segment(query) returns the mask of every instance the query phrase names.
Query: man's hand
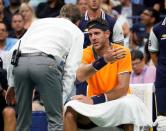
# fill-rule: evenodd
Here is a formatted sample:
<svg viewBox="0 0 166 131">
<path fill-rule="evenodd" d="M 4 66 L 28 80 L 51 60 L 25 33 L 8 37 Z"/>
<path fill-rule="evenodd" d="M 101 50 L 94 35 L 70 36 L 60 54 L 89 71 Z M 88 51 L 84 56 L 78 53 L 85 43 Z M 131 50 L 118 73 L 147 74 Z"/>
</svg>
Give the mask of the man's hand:
<svg viewBox="0 0 166 131">
<path fill-rule="evenodd" d="M 126 55 L 126 50 L 125 52 L 124 48 L 120 47 L 121 48 L 109 49 L 107 50 L 103 56 L 105 61 L 108 63 L 112 63 L 119 59 L 121 59 L 125 57 Z"/>
<path fill-rule="evenodd" d="M 77 100 L 84 103 L 89 104 L 93 104 L 93 101 L 91 97 L 89 97 L 82 95 L 76 95 L 70 98 L 73 100 Z"/>
<path fill-rule="evenodd" d="M 14 105 L 16 103 L 15 94 L 14 88 L 8 88 L 8 90 L 7 90 L 5 98 L 8 105 L 9 104 Z"/>
</svg>

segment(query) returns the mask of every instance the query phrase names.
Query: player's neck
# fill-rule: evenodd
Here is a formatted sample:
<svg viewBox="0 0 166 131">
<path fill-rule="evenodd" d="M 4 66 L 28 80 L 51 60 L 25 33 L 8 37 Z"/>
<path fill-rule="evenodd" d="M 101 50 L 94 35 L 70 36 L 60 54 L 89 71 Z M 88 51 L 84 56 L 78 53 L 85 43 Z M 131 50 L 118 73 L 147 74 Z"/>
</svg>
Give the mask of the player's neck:
<svg viewBox="0 0 166 131">
<path fill-rule="evenodd" d="M 97 55 L 99 56 L 103 56 L 107 51 L 107 50 L 112 49 L 112 47 L 110 43 L 109 44 L 105 44 L 107 45 L 102 48 L 98 50 L 96 50 Z"/>
<path fill-rule="evenodd" d="M 99 18 L 101 15 L 101 10 L 99 9 L 97 10 L 88 10 L 88 16 L 90 20 L 93 20 Z"/>
</svg>

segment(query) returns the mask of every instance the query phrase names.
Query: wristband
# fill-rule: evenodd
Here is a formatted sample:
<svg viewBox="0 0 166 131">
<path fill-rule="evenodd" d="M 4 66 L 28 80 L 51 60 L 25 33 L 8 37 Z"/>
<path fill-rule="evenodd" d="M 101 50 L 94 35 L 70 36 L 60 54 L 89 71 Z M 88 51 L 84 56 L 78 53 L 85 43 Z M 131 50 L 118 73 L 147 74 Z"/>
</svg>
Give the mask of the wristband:
<svg viewBox="0 0 166 131">
<path fill-rule="evenodd" d="M 104 61 L 104 57 L 100 57 L 100 58 L 93 62 L 92 65 L 95 70 L 99 70 L 107 64 L 105 60 Z"/>
<path fill-rule="evenodd" d="M 98 95 L 91 97 L 93 101 L 94 104 L 97 104 L 106 102 L 106 99 L 105 94 L 101 94 L 99 95 Z"/>
</svg>

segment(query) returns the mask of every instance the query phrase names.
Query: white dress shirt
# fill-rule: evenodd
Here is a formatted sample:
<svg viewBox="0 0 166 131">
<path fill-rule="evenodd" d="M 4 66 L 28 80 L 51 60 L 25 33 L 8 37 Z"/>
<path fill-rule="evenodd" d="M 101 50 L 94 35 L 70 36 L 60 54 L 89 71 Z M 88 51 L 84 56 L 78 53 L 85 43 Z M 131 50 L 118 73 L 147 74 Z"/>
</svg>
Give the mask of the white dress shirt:
<svg viewBox="0 0 166 131">
<path fill-rule="evenodd" d="M 57 56 L 63 60 L 65 64 L 64 67 L 64 71 L 62 80 L 63 86 L 63 101 L 65 102 L 72 89 L 75 78 L 76 70 L 81 61 L 83 46 L 84 36 L 82 32 L 77 26 L 67 19 L 65 18 L 43 18 L 45 19 L 40 19 L 34 22 L 27 31 L 21 39 L 20 49 L 22 53 L 45 52 L 43 53 L 54 55 L 52 56 Z M 8 76 L 9 82 L 9 87 L 13 87 L 14 82 L 13 77 L 14 76 L 10 75 Z M 13 50 L 17 48 L 18 48 L 18 43 L 20 42 L 17 42 L 15 46 L 11 49 Z M 10 69 L 9 68 L 9 74 L 13 74 L 11 73 Z"/>
</svg>

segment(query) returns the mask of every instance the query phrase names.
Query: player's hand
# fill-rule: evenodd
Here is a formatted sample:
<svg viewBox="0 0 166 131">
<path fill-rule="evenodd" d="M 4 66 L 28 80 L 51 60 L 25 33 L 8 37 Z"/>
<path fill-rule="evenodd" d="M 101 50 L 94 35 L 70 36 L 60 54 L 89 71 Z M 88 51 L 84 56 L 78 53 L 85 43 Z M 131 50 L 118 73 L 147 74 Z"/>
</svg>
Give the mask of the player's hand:
<svg viewBox="0 0 166 131">
<path fill-rule="evenodd" d="M 112 63 L 116 61 L 117 60 L 124 58 L 126 55 L 126 50 L 125 52 L 124 48 L 120 47 L 121 48 L 109 49 L 107 50 L 103 56 L 106 62 L 108 63 Z"/>
<path fill-rule="evenodd" d="M 73 100 L 77 100 L 84 103 L 89 104 L 93 104 L 93 101 L 91 97 L 89 97 L 82 95 L 76 95 L 70 98 Z"/>
</svg>

